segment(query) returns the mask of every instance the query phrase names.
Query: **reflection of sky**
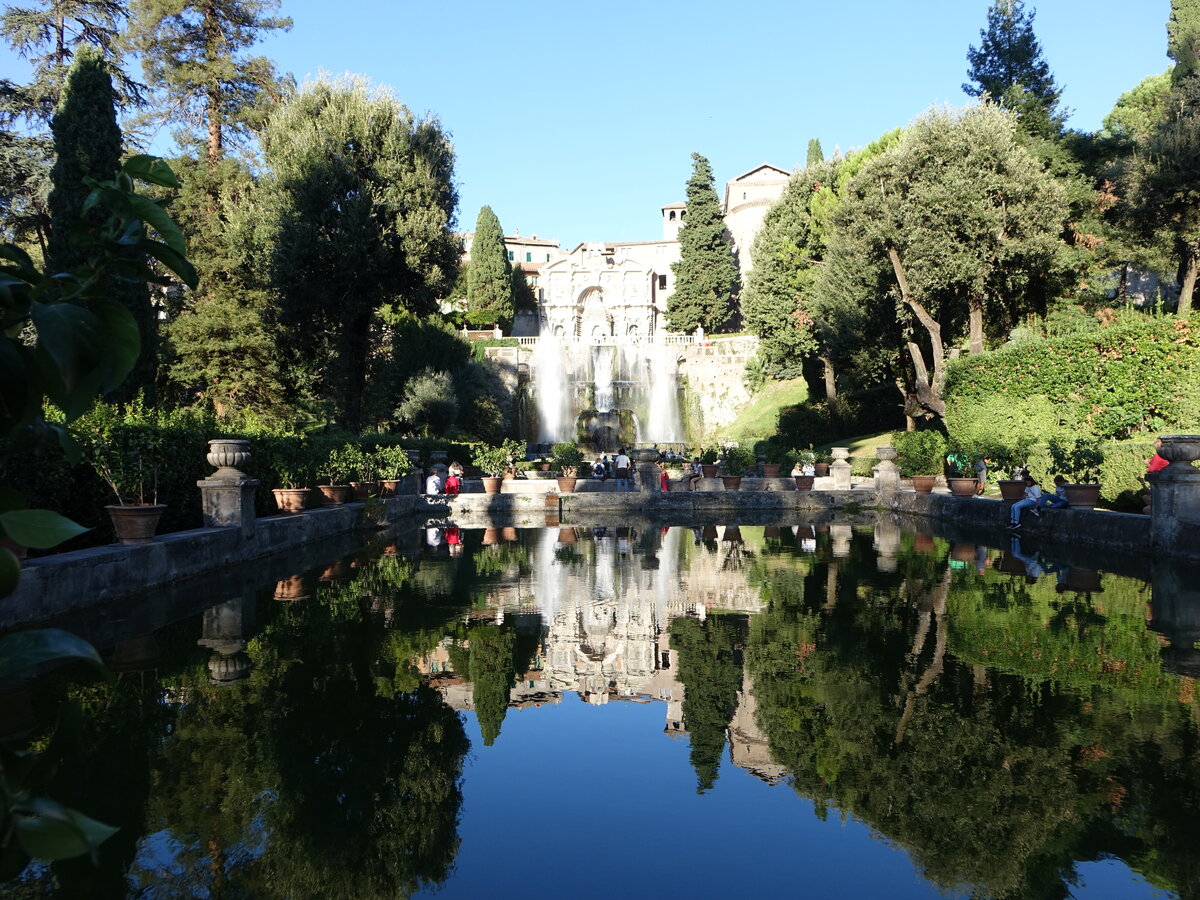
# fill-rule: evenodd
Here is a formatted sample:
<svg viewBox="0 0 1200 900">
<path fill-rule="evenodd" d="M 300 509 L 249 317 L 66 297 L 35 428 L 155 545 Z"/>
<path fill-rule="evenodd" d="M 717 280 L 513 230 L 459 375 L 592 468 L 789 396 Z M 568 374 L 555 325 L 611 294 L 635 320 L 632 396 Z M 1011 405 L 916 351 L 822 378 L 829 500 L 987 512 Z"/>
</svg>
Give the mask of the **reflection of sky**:
<svg viewBox="0 0 1200 900">
<path fill-rule="evenodd" d="M 768 785 L 723 759 L 715 789 L 699 796 L 686 742 L 664 736 L 661 704 L 612 703 L 595 707 L 568 693 L 561 704 L 508 712 L 501 738 L 485 749 L 474 714 L 463 713 L 472 748 L 464 773 L 461 843 L 453 875 L 443 886 L 417 895 L 443 898 L 526 897 L 548 887 L 576 900 L 630 898 L 770 896 L 816 898 L 941 898 L 967 895 L 943 894 L 924 881 L 904 853 L 855 820 L 841 820 L 834 810 L 822 823 L 809 800 L 797 796 L 786 784 Z M 1100 900 L 1164 897 L 1117 860 L 1080 865 L 1080 879 L 1070 896 Z"/>
</svg>

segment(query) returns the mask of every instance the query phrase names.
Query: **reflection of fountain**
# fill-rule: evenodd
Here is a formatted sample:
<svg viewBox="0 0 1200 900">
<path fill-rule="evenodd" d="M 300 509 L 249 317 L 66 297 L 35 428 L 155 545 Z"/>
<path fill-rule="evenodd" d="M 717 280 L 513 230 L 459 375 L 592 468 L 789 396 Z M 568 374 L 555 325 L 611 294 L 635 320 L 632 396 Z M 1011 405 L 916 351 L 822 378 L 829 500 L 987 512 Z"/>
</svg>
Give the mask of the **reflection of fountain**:
<svg viewBox="0 0 1200 900">
<path fill-rule="evenodd" d="M 538 416 L 536 438 L 540 443 L 577 439 L 597 450 L 612 450 L 621 445 L 681 443 L 687 438 L 681 421 L 677 361 L 671 347 L 656 343 L 615 343 L 604 333 L 591 342 L 565 340 L 551 333 L 537 340 L 530 363 L 530 385 Z"/>
</svg>

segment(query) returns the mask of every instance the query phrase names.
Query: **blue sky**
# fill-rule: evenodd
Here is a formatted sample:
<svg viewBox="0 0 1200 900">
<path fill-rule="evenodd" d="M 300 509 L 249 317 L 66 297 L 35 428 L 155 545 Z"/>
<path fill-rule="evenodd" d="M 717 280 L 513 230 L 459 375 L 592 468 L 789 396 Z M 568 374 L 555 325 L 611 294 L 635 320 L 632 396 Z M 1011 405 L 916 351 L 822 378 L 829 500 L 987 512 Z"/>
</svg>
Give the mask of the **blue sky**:
<svg viewBox="0 0 1200 900">
<path fill-rule="evenodd" d="M 466 0 L 453 1 L 282 0 L 282 13 L 295 19 L 294 29 L 260 44 L 261 51 L 300 79 L 320 72 L 356 72 L 391 87 L 410 110 L 435 114 L 455 138 L 460 196 L 459 227 L 470 231 L 481 204 L 492 205 L 506 231 L 556 238 L 568 247 L 581 240 L 646 240 L 660 236 L 659 206 L 683 200 L 693 150 L 711 159 L 718 185 L 765 161 L 790 170 L 804 161 L 808 138 L 819 137 L 826 152 L 861 146 L 937 103 L 963 105 L 967 50 L 985 23 L 988 0 L 760 0 L 754 4 L 701 0 L 610 0 L 604 3 Z M 1036 10 L 1035 29 L 1064 96 L 1073 128 L 1095 130 L 1121 93 L 1168 65 L 1165 49 L 1170 0 L 1026 0 Z M 20 67 L 7 52 L 0 59 L 9 77 L 22 78 Z"/>
</svg>

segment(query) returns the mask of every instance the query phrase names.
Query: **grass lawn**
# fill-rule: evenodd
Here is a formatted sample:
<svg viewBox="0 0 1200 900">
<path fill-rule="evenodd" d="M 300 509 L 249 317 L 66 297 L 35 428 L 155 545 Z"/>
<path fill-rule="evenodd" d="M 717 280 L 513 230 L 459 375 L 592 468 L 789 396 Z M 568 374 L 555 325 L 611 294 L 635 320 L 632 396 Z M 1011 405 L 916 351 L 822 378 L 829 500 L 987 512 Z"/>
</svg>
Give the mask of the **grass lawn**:
<svg viewBox="0 0 1200 900">
<path fill-rule="evenodd" d="M 766 438 L 776 433 L 778 413 L 781 408 L 804 402 L 808 397 L 808 387 L 803 378 L 783 381 L 769 381 L 753 400 L 719 436 L 720 440 L 741 440 Z"/>
<path fill-rule="evenodd" d="M 828 454 L 834 446 L 841 446 L 850 448 L 850 457 L 866 456 L 875 457 L 875 448 L 891 444 L 891 436 L 893 432 L 890 430 L 874 434 L 863 435 L 841 439 L 831 444 L 821 445 L 814 448 L 815 452 Z"/>
</svg>

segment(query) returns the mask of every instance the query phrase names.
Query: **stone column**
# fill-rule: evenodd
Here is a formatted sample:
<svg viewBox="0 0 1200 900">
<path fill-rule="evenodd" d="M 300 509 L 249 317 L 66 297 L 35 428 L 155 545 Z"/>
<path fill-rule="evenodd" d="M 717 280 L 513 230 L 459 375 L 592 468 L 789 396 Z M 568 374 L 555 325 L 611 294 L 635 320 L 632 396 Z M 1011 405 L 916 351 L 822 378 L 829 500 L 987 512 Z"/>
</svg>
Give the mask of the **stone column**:
<svg viewBox="0 0 1200 900">
<path fill-rule="evenodd" d="M 897 491 L 900 485 L 900 472 L 894 461 L 897 455 L 896 448 L 889 446 L 882 446 L 877 448 L 876 455 L 878 462 L 875 477 L 875 486 L 880 495 Z"/>
<path fill-rule="evenodd" d="M 848 461 L 849 448 L 843 447 L 834 447 L 832 450 L 833 462 L 830 467 L 830 474 L 833 479 L 833 490 L 851 490 L 851 465 Z"/>
<path fill-rule="evenodd" d="M 830 524 L 830 531 L 832 546 L 832 555 L 836 558 L 844 558 L 850 556 L 850 547 L 853 534 L 852 526 L 844 524 Z"/>
<path fill-rule="evenodd" d="M 1162 446 L 1157 452 L 1171 464 L 1147 477 L 1152 486 L 1151 536 L 1153 549 L 1169 552 L 1178 544 L 1184 526 L 1200 524 L 1200 471 L 1191 464 L 1200 457 L 1200 435 L 1173 435 L 1161 437 Z"/>
<path fill-rule="evenodd" d="M 877 552 L 877 569 L 881 572 L 897 572 L 898 562 L 897 557 L 900 551 L 901 537 L 901 531 L 897 522 L 889 515 L 881 515 L 875 526 L 874 533 L 874 546 Z"/>
<path fill-rule="evenodd" d="M 207 461 L 218 469 L 209 478 L 196 482 L 201 491 L 203 520 L 205 527 L 240 527 L 246 540 L 253 537 L 255 516 L 255 491 L 260 482 L 239 470 L 250 460 L 249 440 L 210 440 Z"/>
</svg>

